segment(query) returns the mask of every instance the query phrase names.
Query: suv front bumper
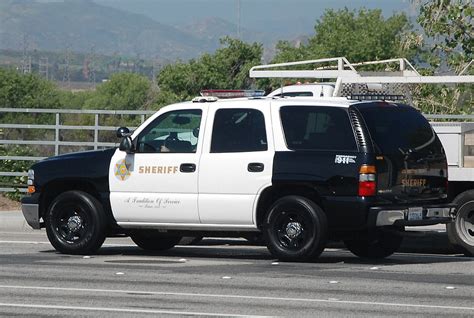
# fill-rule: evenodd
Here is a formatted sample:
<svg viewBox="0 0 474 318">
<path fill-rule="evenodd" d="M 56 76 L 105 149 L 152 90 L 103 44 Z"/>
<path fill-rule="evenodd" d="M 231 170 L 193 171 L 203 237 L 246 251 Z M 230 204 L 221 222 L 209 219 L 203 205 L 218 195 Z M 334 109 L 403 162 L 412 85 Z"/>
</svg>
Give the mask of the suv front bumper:
<svg viewBox="0 0 474 318">
<path fill-rule="evenodd" d="M 449 223 L 453 221 L 455 217 L 456 205 L 452 204 L 444 204 L 440 205 L 431 205 L 425 206 L 421 205 L 417 206 L 395 206 L 371 207 L 369 211 L 369 225 L 378 227 L 385 226 L 416 226 L 442 224 Z"/>
<path fill-rule="evenodd" d="M 41 227 L 40 214 L 38 201 L 39 197 L 39 194 L 33 194 L 35 195 L 23 197 L 21 201 L 21 206 L 24 217 L 28 224 L 29 225 L 34 229 L 40 229 Z"/>
</svg>

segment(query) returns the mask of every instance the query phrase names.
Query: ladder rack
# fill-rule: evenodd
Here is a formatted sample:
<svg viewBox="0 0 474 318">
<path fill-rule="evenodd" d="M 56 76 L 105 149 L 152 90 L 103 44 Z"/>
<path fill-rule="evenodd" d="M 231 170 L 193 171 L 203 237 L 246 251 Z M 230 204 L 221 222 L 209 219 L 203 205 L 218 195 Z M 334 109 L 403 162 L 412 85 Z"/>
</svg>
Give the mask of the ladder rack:
<svg viewBox="0 0 474 318">
<path fill-rule="evenodd" d="M 252 67 L 249 72 L 250 78 L 290 78 L 299 79 L 303 78 L 322 79 L 335 79 L 335 87 L 333 96 L 339 96 L 344 84 L 437 84 L 474 83 L 474 75 L 462 75 L 472 65 L 473 60 L 465 67 L 459 75 L 448 75 L 422 76 L 407 59 L 403 58 L 390 59 L 377 61 L 370 61 L 358 63 L 351 63 L 344 57 L 337 57 L 335 58 L 329 58 L 274 64 L 260 65 Z M 358 67 L 370 65 L 384 65 L 387 67 L 396 63 L 397 65 L 397 70 L 381 71 L 361 71 L 357 70 Z M 293 67 L 300 67 L 304 65 L 314 65 L 305 69 L 290 69 Z"/>
</svg>

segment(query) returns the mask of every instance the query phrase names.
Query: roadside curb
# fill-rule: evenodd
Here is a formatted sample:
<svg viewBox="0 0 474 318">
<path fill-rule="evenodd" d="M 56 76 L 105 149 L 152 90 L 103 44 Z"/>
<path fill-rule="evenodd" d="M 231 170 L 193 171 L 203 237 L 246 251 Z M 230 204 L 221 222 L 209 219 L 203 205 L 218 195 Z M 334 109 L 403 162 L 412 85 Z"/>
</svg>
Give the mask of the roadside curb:
<svg viewBox="0 0 474 318">
<path fill-rule="evenodd" d="M 28 232 L 33 230 L 27 223 L 23 216 L 22 211 L 16 210 L 18 211 L 0 211 L 0 231 L 5 232 L 21 231 Z"/>
</svg>

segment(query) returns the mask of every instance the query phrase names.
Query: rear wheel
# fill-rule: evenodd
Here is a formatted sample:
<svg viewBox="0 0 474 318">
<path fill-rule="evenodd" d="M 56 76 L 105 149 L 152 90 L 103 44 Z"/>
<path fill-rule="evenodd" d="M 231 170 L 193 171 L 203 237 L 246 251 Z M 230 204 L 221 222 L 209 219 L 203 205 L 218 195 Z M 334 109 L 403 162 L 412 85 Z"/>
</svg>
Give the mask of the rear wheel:
<svg viewBox="0 0 474 318">
<path fill-rule="evenodd" d="M 376 229 L 372 232 L 367 233 L 356 239 L 344 241 L 346 247 L 355 255 L 362 258 L 382 259 L 391 255 L 398 250 L 403 240 L 403 236 L 393 231 L 385 231 Z"/>
<path fill-rule="evenodd" d="M 321 254 L 325 247 L 327 234 L 327 220 L 325 215 L 321 208 L 312 201 L 304 197 L 296 196 L 287 196 L 276 201 L 270 209 L 265 220 L 264 235 L 269 251 L 276 257 L 282 260 L 289 261 L 305 261 L 315 259 Z"/>
<path fill-rule="evenodd" d="M 152 251 L 161 251 L 170 249 L 177 245 L 182 238 L 178 236 L 166 236 L 156 231 L 147 231 L 143 230 L 141 231 L 137 231 L 130 234 L 131 239 L 136 245 L 145 250 Z"/>
<path fill-rule="evenodd" d="M 87 193 L 80 191 L 69 191 L 61 194 L 53 201 L 45 215 L 45 225 L 48 238 L 55 249 L 62 253 L 71 254 L 90 254 L 96 252 L 101 246 L 105 239 L 105 232 L 106 222 L 105 217 L 101 203 L 94 197 Z"/>
<path fill-rule="evenodd" d="M 453 202 L 457 204 L 458 208 L 455 221 L 451 223 L 447 224 L 447 231 L 450 242 L 454 245 L 460 248 L 463 253 L 467 256 L 474 256 L 474 191 L 466 191 L 456 197 Z"/>
</svg>

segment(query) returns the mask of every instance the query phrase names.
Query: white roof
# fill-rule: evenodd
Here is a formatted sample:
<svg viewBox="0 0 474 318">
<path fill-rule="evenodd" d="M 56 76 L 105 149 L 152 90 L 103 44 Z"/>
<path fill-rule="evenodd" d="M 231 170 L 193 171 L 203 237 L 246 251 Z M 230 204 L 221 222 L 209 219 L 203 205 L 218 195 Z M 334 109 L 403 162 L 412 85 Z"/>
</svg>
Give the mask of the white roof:
<svg viewBox="0 0 474 318">
<path fill-rule="evenodd" d="M 262 103 L 263 102 L 270 102 L 274 105 L 284 105 L 291 106 L 289 105 L 312 106 L 327 106 L 348 107 L 354 104 L 361 103 L 361 101 L 355 100 L 351 100 L 345 97 L 299 97 L 295 98 L 291 97 L 262 97 L 258 98 L 246 98 L 224 99 L 220 99 L 215 102 L 195 103 L 191 102 L 187 102 L 171 105 L 170 106 L 186 106 L 185 108 L 192 108 L 201 105 L 209 105 L 216 104 L 228 106 L 234 104 L 240 108 L 248 106 L 254 106 Z"/>
</svg>

